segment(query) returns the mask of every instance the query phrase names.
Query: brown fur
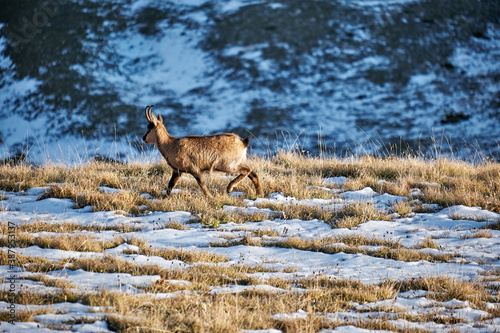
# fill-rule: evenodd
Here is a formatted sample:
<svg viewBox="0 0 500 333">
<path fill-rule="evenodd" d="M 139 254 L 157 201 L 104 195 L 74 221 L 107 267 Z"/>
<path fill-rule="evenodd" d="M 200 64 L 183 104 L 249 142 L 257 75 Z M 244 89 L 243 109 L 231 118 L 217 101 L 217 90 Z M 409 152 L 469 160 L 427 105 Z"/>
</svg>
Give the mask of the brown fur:
<svg viewBox="0 0 500 333">
<path fill-rule="evenodd" d="M 229 173 L 241 173 L 235 179 L 230 182 L 227 188 L 229 194 L 235 186 L 247 176 L 251 179 L 259 196 L 263 196 L 263 192 L 258 175 L 246 163 L 246 153 L 250 138 L 244 139 L 235 134 L 228 133 L 206 136 L 189 136 L 178 138 L 170 136 L 163 124 L 162 115 L 155 116 L 151 111 L 152 106 L 148 106 L 145 111 L 148 122 L 148 130 L 143 137 L 144 143 L 154 143 L 162 155 L 173 170 L 173 173 L 168 185 L 167 192 L 169 195 L 183 173 L 189 173 L 193 175 L 206 196 L 211 197 L 203 177 L 203 172 L 219 171 Z"/>
</svg>

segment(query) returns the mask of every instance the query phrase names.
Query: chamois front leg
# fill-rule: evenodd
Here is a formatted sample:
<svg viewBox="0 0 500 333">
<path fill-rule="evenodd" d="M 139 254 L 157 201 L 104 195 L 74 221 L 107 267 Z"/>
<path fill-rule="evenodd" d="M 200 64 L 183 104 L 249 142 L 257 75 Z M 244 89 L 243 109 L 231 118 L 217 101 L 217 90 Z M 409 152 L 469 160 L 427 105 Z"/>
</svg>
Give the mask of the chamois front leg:
<svg viewBox="0 0 500 333">
<path fill-rule="evenodd" d="M 174 169 L 170 180 L 168 186 L 167 191 L 167 195 L 170 195 L 173 189 L 180 178 L 181 176 L 181 172 L 178 172 L 180 171 Z"/>
<path fill-rule="evenodd" d="M 205 179 L 204 181 L 203 174 L 200 172 L 191 172 L 191 173 L 197 181 L 199 185 L 206 197 L 210 198 L 214 198 L 213 197 L 208 190 L 206 186 Z"/>
</svg>

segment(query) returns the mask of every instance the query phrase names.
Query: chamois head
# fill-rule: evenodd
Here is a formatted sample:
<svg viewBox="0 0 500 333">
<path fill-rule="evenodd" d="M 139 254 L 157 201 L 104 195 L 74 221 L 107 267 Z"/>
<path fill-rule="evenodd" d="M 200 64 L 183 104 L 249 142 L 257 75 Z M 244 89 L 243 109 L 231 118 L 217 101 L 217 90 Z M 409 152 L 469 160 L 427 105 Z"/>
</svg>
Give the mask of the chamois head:
<svg viewBox="0 0 500 333">
<path fill-rule="evenodd" d="M 145 111 L 146 117 L 148 121 L 147 131 L 144 135 L 142 140 L 146 143 L 156 143 L 156 130 L 159 126 L 163 126 L 163 120 L 160 114 L 157 118 L 155 114 L 151 112 L 151 108 L 155 106 L 153 105 L 151 106 L 146 106 Z"/>
</svg>

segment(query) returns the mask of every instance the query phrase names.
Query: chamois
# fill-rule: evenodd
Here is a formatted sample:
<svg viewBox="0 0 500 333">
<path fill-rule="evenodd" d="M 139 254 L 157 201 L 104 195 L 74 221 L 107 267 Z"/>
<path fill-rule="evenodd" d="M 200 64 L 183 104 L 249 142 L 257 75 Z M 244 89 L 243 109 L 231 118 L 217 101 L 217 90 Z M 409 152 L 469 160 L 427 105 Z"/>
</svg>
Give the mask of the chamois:
<svg viewBox="0 0 500 333">
<path fill-rule="evenodd" d="M 173 171 L 167 190 L 168 196 L 184 172 L 192 174 L 207 197 L 212 197 L 206 186 L 203 176 L 203 172 L 219 171 L 229 173 L 241 173 L 230 182 L 227 188 L 228 193 L 247 176 L 251 179 L 259 196 L 263 196 L 263 192 L 258 175 L 246 163 L 246 154 L 249 138 L 243 139 L 234 133 L 227 133 L 205 136 L 189 136 L 178 138 L 170 136 L 165 127 L 161 115 L 156 116 L 151 111 L 152 106 L 147 106 L 145 112 L 148 123 L 147 131 L 143 137 L 144 143 L 154 143 Z"/>
</svg>

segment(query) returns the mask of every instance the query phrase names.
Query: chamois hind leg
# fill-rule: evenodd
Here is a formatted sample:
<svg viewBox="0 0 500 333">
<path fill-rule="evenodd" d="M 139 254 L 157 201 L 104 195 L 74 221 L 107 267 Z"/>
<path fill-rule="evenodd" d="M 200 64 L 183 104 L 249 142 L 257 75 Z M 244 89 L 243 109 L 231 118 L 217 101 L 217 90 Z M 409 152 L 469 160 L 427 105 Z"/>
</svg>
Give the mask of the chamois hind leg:
<svg viewBox="0 0 500 333">
<path fill-rule="evenodd" d="M 263 197 L 264 193 L 263 192 L 262 187 L 260 183 L 259 176 L 258 178 L 257 174 L 253 171 L 249 173 L 249 177 L 253 183 L 257 192 L 257 194 L 259 197 Z"/>
<path fill-rule="evenodd" d="M 230 193 L 234 188 L 240 182 L 247 176 L 251 173 L 251 169 L 248 166 L 244 165 L 240 167 L 240 172 L 241 174 L 231 181 L 228 185 L 227 189 L 227 193 Z"/>
<path fill-rule="evenodd" d="M 181 173 L 177 170 L 174 169 L 170 180 L 168 186 L 167 191 L 167 195 L 170 195 L 173 189 L 180 178 L 181 177 Z"/>
<path fill-rule="evenodd" d="M 206 197 L 210 198 L 214 198 L 213 197 L 208 190 L 206 186 L 205 179 L 204 181 L 203 174 L 200 172 L 191 172 L 191 173 L 195 178 Z"/>
</svg>

